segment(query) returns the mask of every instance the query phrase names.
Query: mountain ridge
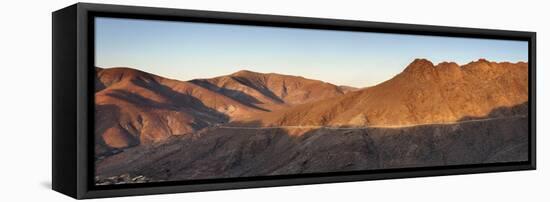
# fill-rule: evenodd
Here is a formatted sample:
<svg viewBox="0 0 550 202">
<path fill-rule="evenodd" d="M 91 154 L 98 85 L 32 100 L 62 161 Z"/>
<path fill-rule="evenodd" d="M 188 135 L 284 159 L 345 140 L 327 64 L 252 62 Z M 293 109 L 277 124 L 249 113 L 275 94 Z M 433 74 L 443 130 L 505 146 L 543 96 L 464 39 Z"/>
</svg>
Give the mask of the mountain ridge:
<svg viewBox="0 0 550 202">
<path fill-rule="evenodd" d="M 526 102 L 528 97 L 527 63 L 497 63 L 480 60 L 458 67 L 451 63 L 442 63 L 435 65 L 426 59 L 417 59 L 409 64 L 403 71 L 392 78 L 377 85 L 347 94 L 335 99 L 318 101 L 295 107 L 263 121 L 262 125 L 288 125 L 292 123 L 296 125 L 305 124 L 322 125 L 326 124 L 337 125 L 397 124 L 406 124 L 455 121 L 465 116 L 483 116 L 493 108 L 500 107 L 509 107 Z"/>
<path fill-rule="evenodd" d="M 481 58 L 461 66 L 453 62 L 442 62 L 435 65 L 427 59 L 415 59 L 400 73 L 377 85 L 360 89 L 336 85 L 317 80 L 296 76 L 273 73 L 261 73 L 248 70 L 243 70 L 227 75 L 212 78 L 183 81 L 166 78 L 142 71 L 126 67 L 112 68 L 96 68 L 96 141 L 100 142 L 96 148 L 96 153 L 105 153 L 114 148 L 124 148 L 144 144 L 153 144 L 164 141 L 171 136 L 195 133 L 204 128 L 220 124 L 235 123 L 254 123 L 261 126 L 284 125 L 302 125 L 363 126 L 371 124 L 406 124 L 455 121 L 465 117 L 480 117 L 497 107 L 508 107 L 527 102 L 527 63 L 491 62 Z"/>
<path fill-rule="evenodd" d="M 96 74 L 95 98 L 96 104 L 96 140 L 99 144 L 96 148 L 96 153 L 107 153 L 113 148 L 124 148 L 144 144 L 153 144 L 166 140 L 169 136 L 190 134 L 208 126 L 226 123 L 232 120 L 254 115 L 260 112 L 269 112 L 274 109 L 282 108 L 299 103 L 301 99 L 317 100 L 328 97 L 345 94 L 340 88 L 332 84 L 306 78 L 279 74 L 265 74 L 249 71 L 240 71 L 229 75 L 206 79 L 196 79 L 188 81 L 182 81 L 166 78 L 142 71 L 126 67 L 106 68 L 96 67 Z M 312 85 L 317 88 L 311 89 Z"/>
</svg>

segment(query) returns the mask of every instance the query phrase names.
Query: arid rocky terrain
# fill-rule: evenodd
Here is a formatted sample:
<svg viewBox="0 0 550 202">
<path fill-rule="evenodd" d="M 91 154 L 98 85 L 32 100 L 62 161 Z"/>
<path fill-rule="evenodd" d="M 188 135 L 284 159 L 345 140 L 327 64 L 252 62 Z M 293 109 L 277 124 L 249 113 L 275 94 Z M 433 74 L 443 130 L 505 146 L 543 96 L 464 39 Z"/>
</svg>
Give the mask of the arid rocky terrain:
<svg viewBox="0 0 550 202">
<path fill-rule="evenodd" d="M 96 68 L 96 129 L 95 134 L 96 184 L 138 183 L 142 182 L 291 174 L 448 165 L 519 161 L 528 159 L 528 80 L 527 63 L 492 62 L 482 59 L 461 66 L 451 62 L 436 64 L 424 59 L 413 60 L 401 73 L 388 80 L 372 87 L 360 88 L 341 86 L 301 77 L 272 73 L 259 73 L 245 70 L 223 76 L 182 81 L 165 78 L 130 68 Z"/>
</svg>

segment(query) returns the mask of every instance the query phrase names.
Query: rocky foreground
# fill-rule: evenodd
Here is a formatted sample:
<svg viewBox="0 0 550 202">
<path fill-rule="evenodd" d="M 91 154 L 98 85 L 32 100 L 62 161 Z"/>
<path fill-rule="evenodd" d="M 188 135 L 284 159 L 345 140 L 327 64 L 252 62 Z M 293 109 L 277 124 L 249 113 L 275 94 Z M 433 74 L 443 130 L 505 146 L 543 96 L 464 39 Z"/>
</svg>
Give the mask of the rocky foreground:
<svg viewBox="0 0 550 202">
<path fill-rule="evenodd" d="M 98 175 L 95 179 L 96 185 L 114 185 L 119 184 L 138 183 L 144 183 L 151 182 L 151 180 L 141 175 L 133 177 L 132 177 L 128 174 L 122 174 L 120 175 L 108 177 L 100 177 Z"/>
<path fill-rule="evenodd" d="M 132 148 L 113 156 L 98 161 L 96 171 L 98 184 L 105 181 L 106 176 L 128 175 L 133 176 L 145 176 L 152 181 L 181 180 L 222 178 L 328 172 L 450 165 L 526 161 L 528 157 L 528 124 L 526 116 L 441 125 L 427 125 L 403 128 L 339 129 L 321 129 L 306 131 L 302 129 L 233 129 L 209 128 L 194 136 L 176 137 L 161 145 Z M 125 183 L 132 183 L 135 181 L 125 181 Z"/>
</svg>

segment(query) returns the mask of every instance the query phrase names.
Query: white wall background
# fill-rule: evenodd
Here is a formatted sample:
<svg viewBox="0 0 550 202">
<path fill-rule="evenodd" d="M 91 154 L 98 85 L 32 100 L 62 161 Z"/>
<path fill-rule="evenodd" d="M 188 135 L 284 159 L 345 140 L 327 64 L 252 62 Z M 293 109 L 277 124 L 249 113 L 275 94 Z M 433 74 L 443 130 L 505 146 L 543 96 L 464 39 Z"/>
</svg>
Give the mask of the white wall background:
<svg viewBox="0 0 550 202">
<path fill-rule="evenodd" d="M 532 171 L 422 178 L 283 187 L 132 197 L 100 200 L 126 201 L 278 201 L 424 201 L 521 201 L 532 199 L 539 201 L 549 200 L 550 174 L 549 156 L 550 147 L 547 136 L 550 131 L 549 121 L 550 83 L 549 74 L 550 58 L 550 45 L 549 6 L 546 1 L 534 0 L 511 1 L 505 0 L 495 1 L 463 0 L 450 1 L 430 0 L 397 1 L 393 0 L 374 1 L 356 0 L 309 1 L 289 0 L 234 0 L 146 1 L 125 1 L 93 1 L 89 2 L 226 11 L 361 20 L 485 28 L 534 31 L 538 32 L 538 93 L 538 170 Z M 67 201 L 71 199 L 50 190 L 51 180 L 51 12 L 76 2 L 65 0 L 45 1 L 1 1 L 0 22 L 0 140 L 0 201 Z"/>
</svg>

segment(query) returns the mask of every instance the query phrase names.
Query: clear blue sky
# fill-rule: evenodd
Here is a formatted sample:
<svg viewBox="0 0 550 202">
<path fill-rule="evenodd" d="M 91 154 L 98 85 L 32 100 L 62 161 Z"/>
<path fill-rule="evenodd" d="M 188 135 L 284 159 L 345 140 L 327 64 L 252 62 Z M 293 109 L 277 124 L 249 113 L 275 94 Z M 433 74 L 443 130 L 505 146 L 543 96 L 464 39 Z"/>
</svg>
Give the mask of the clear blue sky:
<svg viewBox="0 0 550 202">
<path fill-rule="evenodd" d="M 186 80 L 197 78 L 207 78 L 229 74 L 244 69 L 266 73 L 274 72 L 283 74 L 298 75 L 308 78 L 316 79 L 339 85 L 348 85 L 358 87 L 370 86 L 386 80 L 399 73 L 415 58 L 427 58 L 436 64 L 445 61 L 453 61 L 463 64 L 482 58 L 494 61 L 528 61 L 528 42 L 408 35 L 304 29 L 180 22 L 107 18 L 96 18 L 96 66 L 105 68 L 114 67 L 131 67 L 173 79 Z"/>
</svg>

